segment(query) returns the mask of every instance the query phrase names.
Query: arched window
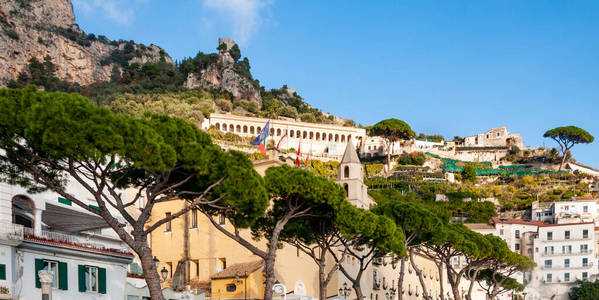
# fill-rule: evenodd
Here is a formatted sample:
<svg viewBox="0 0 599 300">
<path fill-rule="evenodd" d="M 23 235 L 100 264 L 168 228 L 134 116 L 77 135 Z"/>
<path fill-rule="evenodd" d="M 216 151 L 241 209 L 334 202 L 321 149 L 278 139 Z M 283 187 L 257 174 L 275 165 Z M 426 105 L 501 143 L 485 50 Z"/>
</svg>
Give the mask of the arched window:
<svg viewBox="0 0 599 300">
<path fill-rule="evenodd" d="M 215 128 L 218 130 L 220 130 L 220 124 L 219 123 L 215 123 Z"/>
<path fill-rule="evenodd" d="M 243 133 L 248 133 L 248 127 L 249 126 L 245 125 L 243 127 Z"/>
<path fill-rule="evenodd" d="M 332 141 L 333 140 L 333 136 L 330 132 L 329 137 L 329 139 L 327 140 Z"/>
<path fill-rule="evenodd" d="M 349 166 L 345 166 L 344 169 L 344 177 L 347 178 L 348 178 L 350 173 Z"/>
<path fill-rule="evenodd" d="M 241 131 L 241 127 L 242 126 L 238 125 L 236 127 L 236 132 L 240 133 Z"/>
<path fill-rule="evenodd" d="M 256 130 L 256 134 L 257 134 L 261 132 L 261 127 L 258 126 Z"/>
<path fill-rule="evenodd" d="M 320 140 L 320 133 L 317 132 L 315 138 L 315 140 L 318 140 L 316 141 Z"/>
<path fill-rule="evenodd" d="M 294 130 L 290 130 L 290 137 L 293 138 L 294 136 Z"/>
<path fill-rule="evenodd" d="M 315 133 L 311 132 L 309 134 L 309 138 L 311 141 L 314 137 L 314 134 Z"/>
<path fill-rule="evenodd" d="M 339 142 L 339 136 L 337 133 L 335 136 L 335 142 Z"/>
<path fill-rule="evenodd" d="M 274 136 L 274 131 L 275 133 L 274 128 L 270 128 L 270 135 L 273 136 Z"/>
<path fill-rule="evenodd" d="M 346 192 L 346 196 L 349 197 L 348 184 L 346 183 L 344 183 L 343 186 Z"/>
<path fill-rule="evenodd" d="M 255 130 L 254 131 L 254 126 L 250 126 L 250 134 L 254 134 Z"/>
<path fill-rule="evenodd" d="M 232 124 L 229 125 L 229 130 L 230 132 L 234 132 L 234 125 Z"/>
<path fill-rule="evenodd" d="M 227 131 L 227 127 L 226 123 L 223 123 L 222 127 L 222 131 Z"/>
<path fill-rule="evenodd" d="M 326 135 L 327 137 L 326 133 L 323 132 L 322 134 L 322 138 L 320 138 L 324 141 L 326 141 Z"/>
<path fill-rule="evenodd" d="M 281 136 L 281 129 L 277 129 L 277 136 Z"/>
<path fill-rule="evenodd" d="M 303 132 L 302 138 L 305 139 L 306 139 L 307 135 L 307 133 L 308 132 L 304 131 Z"/>
<path fill-rule="evenodd" d="M 341 141 L 342 143 L 345 142 L 345 135 L 341 135 Z"/>
<path fill-rule="evenodd" d="M 28 228 L 35 228 L 35 221 L 36 221 L 34 216 L 35 206 L 34 202 L 29 197 L 22 195 L 17 195 L 12 198 L 12 207 L 13 223 L 21 225 Z"/>
</svg>

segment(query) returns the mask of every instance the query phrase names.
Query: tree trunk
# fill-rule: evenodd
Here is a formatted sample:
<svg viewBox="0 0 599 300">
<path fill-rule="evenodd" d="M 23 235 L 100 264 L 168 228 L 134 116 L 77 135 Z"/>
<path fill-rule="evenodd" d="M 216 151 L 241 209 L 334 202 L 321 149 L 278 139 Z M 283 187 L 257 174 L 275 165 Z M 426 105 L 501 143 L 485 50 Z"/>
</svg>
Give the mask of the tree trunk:
<svg viewBox="0 0 599 300">
<path fill-rule="evenodd" d="M 460 279 L 453 273 L 451 269 L 450 260 L 446 258 L 445 265 L 446 265 L 448 281 L 452 290 L 452 292 L 454 299 L 461 299 L 459 288 Z"/>
<path fill-rule="evenodd" d="M 326 280 L 325 271 L 324 257 L 320 259 L 319 268 L 319 299 L 322 300 L 326 300 L 327 298 L 327 294 L 326 296 L 327 290 L 327 284 Z"/>
<path fill-rule="evenodd" d="M 568 150 L 567 148 L 562 154 L 562 157 L 559 169 L 558 171 L 561 171 L 564 166 L 565 161 L 566 161 Z"/>
<path fill-rule="evenodd" d="M 440 300 L 444 300 L 445 295 L 444 294 L 444 283 L 443 268 L 443 264 L 442 262 L 438 262 L 437 264 L 439 280 L 439 286 Z"/>
<path fill-rule="evenodd" d="M 364 300 L 363 297 L 362 291 L 361 289 L 360 280 L 358 280 L 352 284 L 355 292 L 356 294 L 356 299 L 359 300 Z"/>
<path fill-rule="evenodd" d="M 475 273 L 471 276 L 470 281 L 469 289 L 467 294 L 466 297 L 467 300 L 473 300 L 472 297 L 472 293 L 474 285 L 480 269 L 477 268 L 474 272 Z"/>
<path fill-rule="evenodd" d="M 391 154 L 391 148 L 392 144 L 389 140 L 387 150 L 387 173 L 390 174 L 391 174 L 390 158 Z"/>
<path fill-rule="evenodd" d="M 423 290 L 423 298 L 425 299 L 429 299 L 429 297 L 428 293 L 426 289 L 426 284 L 424 280 L 422 275 L 422 271 L 419 269 L 414 261 L 413 254 L 413 248 L 410 248 L 409 250 L 410 262 L 415 271 L 418 276 L 419 281 L 421 286 Z"/>
<path fill-rule="evenodd" d="M 264 274 L 266 282 L 265 283 L 264 300 L 271 300 L 273 296 L 273 287 L 275 280 L 275 274 L 274 270 L 275 258 L 274 256 L 269 256 L 268 258 L 264 260 Z"/>
<path fill-rule="evenodd" d="M 405 257 L 402 257 L 401 260 L 400 265 L 400 269 L 398 281 L 398 287 L 397 291 L 398 295 L 398 300 L 402 300 L 403 298 L 403 282 L 405 275 Z"/>
<path fill-rule="evenodd" d="M 152 300 L 163 300 L 164 298 L 162 293 L 162 289 L 160 283 L 160 278 L 154 261 L 151 252 L 150 248 L 146 246 L 142 251 L 136 251 L 140 258 L 144 275 L 145 280 Z"/>
</svg>

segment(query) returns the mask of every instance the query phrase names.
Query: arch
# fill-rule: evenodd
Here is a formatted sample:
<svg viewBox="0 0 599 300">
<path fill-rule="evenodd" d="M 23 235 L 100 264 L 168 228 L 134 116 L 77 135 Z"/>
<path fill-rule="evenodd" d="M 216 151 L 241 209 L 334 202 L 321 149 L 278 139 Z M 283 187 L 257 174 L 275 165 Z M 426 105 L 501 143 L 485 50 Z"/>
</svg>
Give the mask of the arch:
<svg viewBox="0 0 599 300">
<path fill-rule="evenodd" d="M 321 138 L 323 141 L 326 141 L 326 136 L 327 136 L 325 132 L 323 132 Z"/>
<path fill-rule="evenodd" d="M 243 127 L 243 133 L 248 133 L 248 127 L 249 126 L 245 125 Z"/>
<path fill-rule="evenodd" d="M 314 136 L 314 134 L 311 130 L 309 133 L 309 139 L 312 140 L 313 140 Z"/>
<path fill-rule="evenodd" d="M 275 130 L 274 128 L 270 128 L 270 135 L 273 136 L 274 136 Z"/>
<path fill-rule="evenodd" d="M 331 133 L 329 133 L 329 136 L 328 141 L 332 141 L 333 139 L 333 134 Z"/>
<path fill-rule="evenodd" d="M 315 140 L 318 140 L 316 141 L 320 140 L 320 134 L 318 131 L 315 136 Z"/>
<path fill-rule="evenodd" d="M 345 142 L 345 135 L 341 135 L 341 141 L 342 143 Z"/>
<path fill-rule="evenodd" d="M 232 124 L 229 125 L 229 130 L 230 132 L 234 132 L 234 125 Z"/>
<path fill-rule="evenodd" d="M 277 136 L 281 136 L 281 129 L 279 129 L 281 128 L 277 129 L 276 133 L 277 131 Z"/>
<path fill-rule="evenodd" d="M 290 138 L 293 138 L 294 136 L 294 130 L 290 130 L 289 135 L 290 133 Z"/>
<path fill-rule="evenodd" d="M 236 127 L 236 132 L 239 133 L 241 132 L 241 127 L 242 126 L 238 125 Z"/>
<path fill-rule="evenodd" d="M 250 126 L 250 134 L 254 134 L 255 132 L 254 126 Z"/>
<path fill-rule="evenodd" d="M 337 134 L 335 134 L 335 142 L 339 142 L 339 135 Z"/>
<path fill-rule="evenodd" d="M 260 131 L 261 133 L 261 128 L 259 125 L 256 129 L 256 133 L 257 135 Z"/>
<path fill-rule="evenodd" d="M 30 198 L 24 195 L 16 195 L 11 199 L 12 205 L 12 223 L 22 225 L 25 227 L 31 228 L 35 228 L 35 205 L 34 201 Z"/>
<path fill-rule="evenodd" d="M 306 139 L 307 135 L 307 132 L 305 131 L 303 131 L 302 138 L 305 139 Z"/>
<path fill-rule="evenodd" d="M 228 124 L 224 123 L 222 125 L 222 131 L 227 131 L 227 125 Z"/>
<path fill-rule="evenodd" d="M 220 130 L 220 124 L 219 123 L 215 123 L 215 128 L 218 130 Z"/>
<path fill-rule="evenodd" d="M 346 193 L 346 197 L 349 197 L 349 191 L 348 184 L 346 183 L 344 183 L 343 186 L 345 190 Z"/>
<path fill-rule="evenodd" d="M 344 169 L 344 178 L 349 178 L 350 170 L 349 171 L 349 166 L 345 166 Z"/>
</svg>

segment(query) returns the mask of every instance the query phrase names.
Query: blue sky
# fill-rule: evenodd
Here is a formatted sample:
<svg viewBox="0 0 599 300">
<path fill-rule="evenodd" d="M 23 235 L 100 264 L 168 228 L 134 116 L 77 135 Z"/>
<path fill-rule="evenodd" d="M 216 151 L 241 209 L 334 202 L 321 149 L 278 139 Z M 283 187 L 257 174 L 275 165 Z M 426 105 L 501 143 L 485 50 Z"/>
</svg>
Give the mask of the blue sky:
<svg viewBox="0 0 599 300">
<path fill-rule="evenodd" d="M 521 133 L 527 146 L 555 146 L 552 141 L 541 137 L 546 130 L 557 126 L 576 125 L 599 137 L 599 1 L 425 1 L 379 1 L 329 0 L 325 1 L 253 0 L 135 0 L 127 1 L 105 0 L 73 0 L 77 23 L 87 32 L 105 35 L 112 39 L 123 39 L 162 46 L 175 60 L 193 56 L 199 51 L 215 52 L 218 37 L 230 37 L 239 42 L 243 55 L 249 57 L 254 77 L 268 88 L 277 88 L 284 84 L 294 88 L 313 106 L 337 115 L 354 119 L 357 123 L 373 124 L 382 119 L 393 117 L 407 121 L 415 131 L 443 135 L 447 138 L 471 135 L 505 124 L 511 132 Z M 599 168 L 599 141 L 589 145 L 579 145 L 574 148 L 574 157 L 581 162 Z"/>
</svg>

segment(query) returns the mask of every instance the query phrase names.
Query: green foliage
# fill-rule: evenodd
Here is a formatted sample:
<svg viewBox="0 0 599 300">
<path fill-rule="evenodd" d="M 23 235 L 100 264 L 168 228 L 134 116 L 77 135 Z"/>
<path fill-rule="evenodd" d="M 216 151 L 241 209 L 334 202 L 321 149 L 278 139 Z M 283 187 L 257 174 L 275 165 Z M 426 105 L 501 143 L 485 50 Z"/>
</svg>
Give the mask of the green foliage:
<svg viewBox="0 0 599 300">
<path fill-rule="evenodd" d="M 6 35 L 10 38 L 15 40 L 19 40 L 19 36 L 17 32 L 14 31 L 14 26 L 7 21 L 1 14 L 0 16 L 0 27 Z"/>
<path fill-rule="evenodd" d="M 184 77 L 186 77 L 191 73 L 199 74 L 203 70 L 207 69 L 209 65 L 216 64 L 218 60 L 218 54 L 214 53 L 206 54 L 200 51 L 194 58 L 188 58 L 183 60 L 180 65 L 179 68 Z M 222 44 L 226 46 L 226 44 Z"/>
<path fill-rule="evenodd" d="M 168 115 L 172 117 L 177 117 L 192 121 L 197 124 L 201 123 L 203 119 L 209 116 L 213 103 L 212 99 L 207 95 L 192 91 L 187 92 L 160 94 L 121 94 L 115 97 L 108 106 L 110 110 L 116 113 L 122 113 L 141 118 L 148 112 L 152 113 Z"/>
<path fill-rule="evenodd" d="M 422 152 L 414 151 L 415 152 L 407 153 L 409 152 L 404 152 L 400 155 L 399 156 L 397 161 L 398 165 L 416 165 L 421 166 L 425 163 L 426 159 L 426 155 Z"/>
<path fill-rule="evenodd" d="M 564 127 L 559 127 L 549 130 L 544 133 L 543 137 L 549 137 L 557 141 L 562 142 L 565 144 L 569 144 L 590 143 L 594 141 L 594 137 L 583 129 L 575 126 L 566 126 Z"/>
<path fill-rule="evenodd" d="M 229 53 L 236 63 L 241 57 L 241 52 L 237 44 L 234 44 L 231 48 L 230 50 L 229 48 Z"/>
<path fill-rule="evenodd" d="M 308 169 L 317 175 L 330 179 L 337 179 L 337 173 L 339 162 L 335 161 L 329 161 L 325 162 L 315 159 L 310 159 Z"/>
<path fill-rule="evenodd" d="M 364 164 L 367 177 L 374 177 L 381 176 L 383 172 L 384 166 L 383 164 L 378 164 L 374 163 L 376 164 Z"/>
<path fill-rule="evenodd" d="M 407 123 L 401 120 L 395 119 L 392 118 L 380 121 L 371 128 L 370 133 L 371 135 L 384 137 L 386 139 L 392 142 L 400 140 L 408 140 L 414 138 L 415 134 Z"/>
<path fill-rule="evenodd" d="M 474 166 L 470 164 L 468 164 L 463 167 L 463 170 L 461 174 L 462 175 L 462 179 L 467 181 L 474 182 L 476 181 L 476 170 Z"/>
<path fill-rule="evenodd" d="M 8 81 L 7 86 L 11 88 L 22 88 L 29 84 L 45 87 L 43 88 L 47 91 L 62 91 L 73 92 L 80 91 L 80 86 L 76 84 L 73 84 L 59 80 L 55 75 L 56 67 L 52 62 L 50 56 L 46 56 L 42 63 L 33 56 L 29 61 L 26 72 L 21 72 L 16 80 Z"/>
<path fill-rule="evenodd" d="M 568 295 L 570 300 L 590 300 L 599 299 L 599 281 L 595 280 L 597 281 L 592 282 L 588 281 L 577 281 L 575 286 L 572 287 Z"/>
<path fill-rule="evenodd" d="M 422 140 L 433 142 L 440 142 L 444 140 L 444 137 L 441 135 L 436 134 L 432 135 L 428 135 L 423 133 L 420 133 L 415 139 Z"/>
</svg>

